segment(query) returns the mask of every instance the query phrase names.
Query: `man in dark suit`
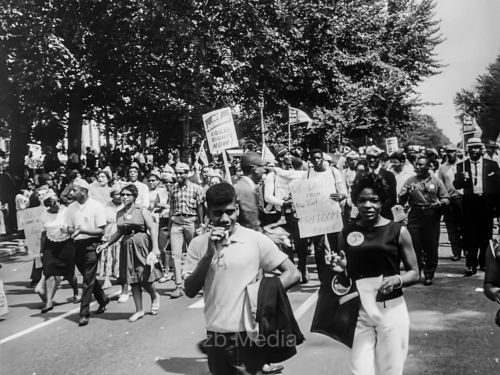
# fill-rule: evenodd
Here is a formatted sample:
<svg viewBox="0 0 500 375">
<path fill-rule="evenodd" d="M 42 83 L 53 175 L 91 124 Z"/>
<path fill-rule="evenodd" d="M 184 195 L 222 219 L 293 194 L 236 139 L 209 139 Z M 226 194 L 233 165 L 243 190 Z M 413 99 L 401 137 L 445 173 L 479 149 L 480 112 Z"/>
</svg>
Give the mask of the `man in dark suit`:
<svg viewBox="0 0 500 375">
<path fill-rule="evenodd" d="M 394 174 L 381 167 L 380 162 L 380 156 L 382 155 L 383 151 L 374 145 L 368 147 L 366 150 L 366 158 L 368 165 L 368 171 L 360 171 L 354 180 L 357 180 L 361 176 L 368 173 L 373 173 L 381 177 L 385 183 L 388 197 L 387 202 L 382 206 L 381 215 L 382 216 L 393 221 L 393 216 L 391 208 L 397 204 L 397 183 Z"/>
<path fill-rule="evenodd" d="M 266 171 L 265 165 L 266 164 L 258 153 L 254 152 L 246 152 L 241 158 L 240 166 L 243 174 L 234 186 L 236 192 L 237 200 L 239 207 L 239 223 L 243 226 L 258 231 L 262 232 L 261 224 L 259 218 L 259 214 L 257 190 L 258 185 Z"/>
<path fill-rule="evenodd" d="M 467 144 L 470 159 L 457 164 L 457 171 L 453 184 L 456 189 L 463 189 L 463 240 L 466 253 L 466 270 L 464 276 L 471 276 L 477 272 L 477 266 L 484 270 L 485 262 L 485 256 L 489 241 L 492 235 L 493 219 L 500 192 L 500 167 L 496 162 L 483 158 L 483 144 L 479 138 L 470 138 Z"/>
</svg>

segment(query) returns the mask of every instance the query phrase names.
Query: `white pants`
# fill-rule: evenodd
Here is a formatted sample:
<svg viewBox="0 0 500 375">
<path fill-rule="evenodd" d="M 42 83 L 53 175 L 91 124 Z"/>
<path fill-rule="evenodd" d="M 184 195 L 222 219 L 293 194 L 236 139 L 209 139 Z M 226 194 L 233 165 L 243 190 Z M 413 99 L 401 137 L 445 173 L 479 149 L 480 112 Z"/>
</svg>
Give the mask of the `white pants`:
<svg viewBox="0 0 500 375">
<path fill-rule="evenodd" d="M 395 299 L 384 302 L 376 302 L 381 315 L 376 322 L 370 317 L 361 305 L 359 313 L 350 360 L 350 370 L 353 375 L 399 375 L 403 374 L 404 364 L 408 352 L 409 338 L 409 316 L 405 301 L 403 297 L 399 297 Z"/>
</svg>

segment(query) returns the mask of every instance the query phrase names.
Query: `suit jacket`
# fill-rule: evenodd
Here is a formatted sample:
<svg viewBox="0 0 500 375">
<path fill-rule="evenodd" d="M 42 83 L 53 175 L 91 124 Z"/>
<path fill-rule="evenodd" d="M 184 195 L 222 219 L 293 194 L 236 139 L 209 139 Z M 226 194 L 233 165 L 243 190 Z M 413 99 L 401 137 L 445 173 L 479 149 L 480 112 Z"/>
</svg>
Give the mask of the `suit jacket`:
<svg viewBox="0 0 500 375">
<path fill-rule="evenodd" d="M 257 305 L 256 320 L 259 324 L 259 332 L 266 340 L 267 345 L 264 348 L 268 362 L 273 363 L 283 362 L 296 354 L 296 346 L 301 344 L 305 339 L 294 316 L 286 291 L 278 277 L 264 277 L 261 281 L 258 292 Z"/>
<path fill-rule="evenodd" d="M 239 207 L 239 223 L 243 226 L 257 231 L 262 232 L 261 225 L 259 218 L 258 200 L 257 193 L 245 178 L 240 178 L 234 186 L 236 192 L 236 196 Z"/>
<path fill-rule="evenodd" d="M 500 193 L 500 167 L 496 162 L 483 158 L 483 168 L 482 173 L 483 193 L 490 199 L 496 199 Z M 471 195 L 473 194 L 473 185 L 470 159 L 469 159 L 457 164 L 457 172 L 455 175 L 455 179 L 453 182 L 454 187 L 458 189 L 464 189 L 464 196 Z M 469 178 L 463 177 L 463 172 L 467 172 L 469 174 Z"/>
</svg>

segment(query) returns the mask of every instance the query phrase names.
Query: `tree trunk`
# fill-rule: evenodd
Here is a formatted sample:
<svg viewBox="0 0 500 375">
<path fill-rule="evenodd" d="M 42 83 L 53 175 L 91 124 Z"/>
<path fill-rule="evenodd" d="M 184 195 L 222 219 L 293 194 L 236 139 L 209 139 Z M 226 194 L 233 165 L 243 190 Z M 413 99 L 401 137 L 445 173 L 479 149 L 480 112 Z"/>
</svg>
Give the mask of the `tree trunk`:
<svg viewBox="0 0 500 375">
<path fill-rule="evenodd" d="M 186 113 L 186 117 L 183 120 L 183 125 L 182 130 L 183 128 L 182 140 L 183 140 L 181 152 L 181 161 L 186 162 L 188 162 L 189 149 L 190 143 L 189 135 L 190 131 L 190 115 Z"/>
<path fill-rule="evenodd" d="M 68 112 L 69 110 L 68 127 L 68 156 L 75 150 L 81 161 L 82 145 L 82 136 L 83 114 L 83 88 L 79 83 L 75 88 L 70 95 L 69 105 Z"/>
<path fill-rule="evenodd" d="M 2 179 L 2 185 L 1 190 L 2 200 L 8 204 L 9 208 L 9 215 L 7 219 L 7 223 L 10 230 L 17 228 L 16 221 L 15 196 L 22 184 L 24 179 L 24 159 L 28 152 L 28 143 L 30 140 L 30 122 L 26 114 L 22 112 L 20 104 L 14 89 L 8 79 L 9 74 L 4 55 L 0 53 L 0 97 L 4 100 L 0 105 L 1 112 L 0 117 L 6 118 L 11 137 L 11 142 L 8 168 Z"/>
</svg>

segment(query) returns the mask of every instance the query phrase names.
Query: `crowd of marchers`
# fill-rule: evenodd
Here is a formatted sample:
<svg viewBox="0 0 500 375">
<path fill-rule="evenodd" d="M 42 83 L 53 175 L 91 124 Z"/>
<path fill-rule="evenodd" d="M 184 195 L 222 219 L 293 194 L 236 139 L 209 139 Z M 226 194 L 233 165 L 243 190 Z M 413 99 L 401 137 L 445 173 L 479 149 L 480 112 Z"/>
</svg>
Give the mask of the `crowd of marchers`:
<svg viewBox="0 0 500 375">
<path fill-rule="evenodd" d="M 278 331 L 300 344 L 304 339 L 290 309 L 286 292 L 292 285 L 309 283 L 312 271 L 338 293 L 330 276 L 331 272 L 348 275 L 352 285 L 347 289 L 356 293 L 352 335 L 345 343 L 352 348 L 350 361 L 352 373 L 401 374 L 408 351 L 409 321 L 402 288 L 420 281 L 427 286 L 432 285 L 438 266 L 438 251 L 441 220 L 445 222 L 454 262 L 465 258 L 464 277 L 491 268 L 485 292 L 489 298 L 500 301 L 500 284 L 495 270 L 494 224 L 500 214 L 500 173 L 498 144 L 470 138 L 463 151 L 451 144 L 437 151 L 414 147 L 388 154 L 374 145 L 356 151 L 346 147 L 337 154 L 329 154 L 320 149 L 302 150 L 276 146 L 271 159 L 251 150 L 231 159 L 228 168 L 219 163 L 206 165 L 181 162 L 178 152 L 163 158 L 144 154 L 141 150 L 102 157 L 87 149 L 85 163 L 70 156 L 66 165 L 34 166 L 28 154 L 26 161 L 26 180 L 12 202 L 3 201 L 2 222 L 4 231 L 15 232 L 17 227 L 8 213 L 44 206 L 40 253 L 42 267 L 32 266 L 31 283 L 42 300 L 41 314 L 53 310 L 58 285 L 66 279 L 74 291 L 73 301 L 80 304 L 79 326 L 89 325 L 92 294 L 99 305 L 93 314 L 102 314 L 111 306 L 105 290 L 114 284 L 122 287 L 117 303 L 127 303 L 131 293 L 135 308 L 129 319 L 130 323 L 161 310 L 158 283 L 172 282 L 174 286 L 169 298 L 203 294 L 208 337 L 199 344 L 207 354 L 209 367 L 213 374 L 229 374 L 242 368 L 251 373 L 276 373 L 282 371 L 280 363 L 296 353 L 285 342 L 275 351 L 264 345 L 251 345 L 255 326 L 249 316 L 269 322 L 266 312 L 279 310 L 287 324 L 256 332 L 261 341 Z M 308 238 L 301 235 L 300 223 L 290 186 L 295 180 L 314 179 L 327 187 L 332 206 L 333 231 Z M 7 171 L 2 169 L 2 181 L 15 186 Z M 151 308 L 144 308 L 143 291 L 150 296 Z M 314 257 L 315 268 L 308 264 L 308 256 Z M 82 282 L 79 288 L 76 270 L 81 274 Z M 258 312 L 252 312 L 252 297 Z M 248 343 L 235 348 L 234 342 Z"/>
</svg>

